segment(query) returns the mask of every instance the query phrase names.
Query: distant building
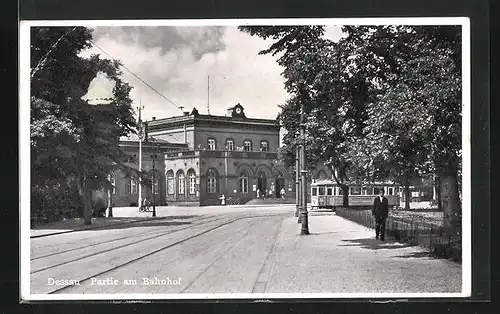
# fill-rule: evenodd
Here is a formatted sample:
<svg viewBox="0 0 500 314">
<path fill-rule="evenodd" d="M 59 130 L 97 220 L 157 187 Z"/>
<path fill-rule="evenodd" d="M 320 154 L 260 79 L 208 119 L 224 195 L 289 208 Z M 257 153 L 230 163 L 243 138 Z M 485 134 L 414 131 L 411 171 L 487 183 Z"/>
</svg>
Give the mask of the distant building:
<svg viewBox="0 0 500 314">
<path fill-rule="evenodd" d="M 280 144 L 280 126 L 278 120 L 247 118 L 241 104 L 229 108 L 226 116 L 200 115 L 196 109 L 181 116 L 159 119 L 154 119 L 146 123 L 146 139 L 143 143 L 142 169 L 151 172 L 151 177 L 155 178 L 153 188 L 142 187 L 142 195 L 150 197 L 154 194 L 156 204 L 162 205 L 166 203 L 182 205 L 210 205 L 219 204 L 219 197 L 223 194 L 227 197 L 234 197 L 246 201 L 257 197 L 257 191 L 271 191 L 272 197 L 280 197 L 281 188 L 285 189 L 287 198 L 295 198 L 295 179 L 283 166 L 277 157 L 277 150 Z M 138 195 L 138 182 L 120 173 L 114 173 L 111 180 L 115 187 L 112 198 L 114 206 L 126 206 L 137 205 Z M 123 139 L 119 145 L 131 156 L 132 165 L 138 166 L 139 143 L 137 139 Z M 153 162 L 152 157 L 155 152 L 160 156 L 155 162 L 155 176 L 152 171 Z"/>
</svg>

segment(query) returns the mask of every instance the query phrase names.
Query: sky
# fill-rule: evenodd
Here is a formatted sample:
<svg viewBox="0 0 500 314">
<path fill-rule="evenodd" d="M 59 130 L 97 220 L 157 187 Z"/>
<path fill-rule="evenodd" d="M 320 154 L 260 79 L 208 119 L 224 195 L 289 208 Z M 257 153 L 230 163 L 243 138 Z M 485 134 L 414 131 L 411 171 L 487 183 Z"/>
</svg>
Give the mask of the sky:
<svg viewBox="0 0 500 314">
<path fill-rule="evenodd" d="M 272 41 L 253 36 L 238 30 L 236 26 L 99 26 L 93 28 L 94 41 L 97 46 L 81 53 L 83 57 L 97 52 L 104 58 L 110 58 L 102 50 L 114 58 L 122 61 L 123 65 L 167 98 L 163 98 L 125 69 L 123 79 L 133 87 L 130 95 L 133 100 L 135 110 L 141 103 L 144 108 L 142 112 L 143 119 L 149 120 L 153 117 L 160 118 L 182 115 L 182 111 L 176 107 L 182 106 L 184 111 L 191 111 L 195 106 L 201 114 L 208 114 L 208 105 L 211 115 L 224 115 L 227 109 L 239 103 L 243 106 L 247 117 L 254 118 L 275 119 L 279 111 L 278 105 L 283 104 L 288 97 L 284 87 L 284 80 L 281 74 L 283 70 L 276 62 L 276 57 L 268 55 L 258 55 L 259 51 L 268 48 Z M 86 97 L 90 99 L 110 97 L 113 84 L 102 75 L 99 76 L 92 82 Z M 326 29 L 325 36 L 335 41 L 342 35 L 340 27 L 331 26 Z"/>
</svg>

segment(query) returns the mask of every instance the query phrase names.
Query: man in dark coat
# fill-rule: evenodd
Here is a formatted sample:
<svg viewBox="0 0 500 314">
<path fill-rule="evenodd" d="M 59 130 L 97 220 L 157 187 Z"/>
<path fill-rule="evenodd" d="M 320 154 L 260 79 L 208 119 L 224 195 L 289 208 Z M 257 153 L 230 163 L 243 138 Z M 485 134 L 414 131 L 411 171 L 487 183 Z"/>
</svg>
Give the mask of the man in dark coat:
<svg viewBox="0 0 500 314">
<path fill-rule="evenodd" d="M 385 190 L 381 189 L 379 195 L 374 200 L 372 212 L 373 216 L 374 214 L 376 224 L 375 228 L 376 234 L 376 239 L 379 239 L 379 235 L 381 241 L 385 241 L 385 224 L 389 209 L 388 203 L 388 199 L 384 195 L 384 191 Z"/>
</svg>

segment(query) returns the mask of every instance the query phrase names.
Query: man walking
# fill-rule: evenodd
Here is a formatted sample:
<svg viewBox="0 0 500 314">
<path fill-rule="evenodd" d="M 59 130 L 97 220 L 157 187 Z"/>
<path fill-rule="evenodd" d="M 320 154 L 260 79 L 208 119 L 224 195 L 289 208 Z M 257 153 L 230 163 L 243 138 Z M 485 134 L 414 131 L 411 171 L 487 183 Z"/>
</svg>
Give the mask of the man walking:
<svg viewBox="0 0 500 314">
<path fill-rule="evenodd" d="M 372 212 L 373 216 L 374 214 L 376 224 L 375 228 L 376 234 L 376 239 L 379 239 L 379 235 L 381 241 L 385 241 L 385 223 L 388 216 L 388 199 L 384 196 L 384 192 L 383 188 L 381 188 L 378 196 L 374 200 Z"/>
</svg>

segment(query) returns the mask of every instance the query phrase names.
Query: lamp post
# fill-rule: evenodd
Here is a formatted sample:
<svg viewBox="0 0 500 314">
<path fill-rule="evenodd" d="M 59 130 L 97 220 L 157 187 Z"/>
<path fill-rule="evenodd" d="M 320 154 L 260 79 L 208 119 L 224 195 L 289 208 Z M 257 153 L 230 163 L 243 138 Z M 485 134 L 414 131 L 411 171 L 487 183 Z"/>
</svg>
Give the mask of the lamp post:
<svg viewBox="0 0 500 314">
<path fill-rule="evenodd" d="M 151 187 L 153 202 L 153 208 L 152 217 L 156 217 L 155 191 L 154 187 L 155 187 L 156 178 L 155 165 L 155 161 L 159 156 L 158 152 L 159 146 L 159 144 L 156 145 L 157 149 L 151 156 L 152 160 L 152 182 Z"/>
<path fill-rule="evenodd" d="M 141 112 L 144 108 L 145 107 L 142 106 L 138 107 L 139 115 L 138 124 L 139 130 L 138 134 L 139 140 L 139 164 L 138 168 L 140 174 L 142 170 L 142 143 L 145 138 L 145 133 L 144 126 L 141 119 Z M 139 209 L 141 208 L 142 204 L 142 183 L 141 176 L 139 176 L 138 193 L 138 203 Z"/>
<path fill-rule="evenodd" d="M 304 120 L 304 105 L 305 104 L 301 103 L 301 131 L 300 129 L 301 134 L 302 146 L 300 159 L 301 177 L 301 189 L 302 195 L 301 200 L 302 202 L 300 218 L 301 224 L 301 230 L 300 235 L 309 235 L 308 221 L 307 202 L 307 184 L 306 179 L 307 171 L 305 170 L 306 148 L 305 128 L 306 128 Z"/>
</svg>

